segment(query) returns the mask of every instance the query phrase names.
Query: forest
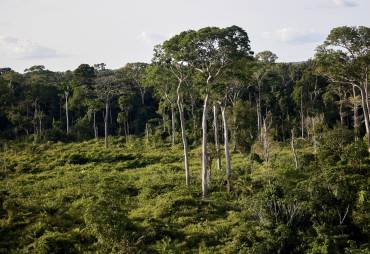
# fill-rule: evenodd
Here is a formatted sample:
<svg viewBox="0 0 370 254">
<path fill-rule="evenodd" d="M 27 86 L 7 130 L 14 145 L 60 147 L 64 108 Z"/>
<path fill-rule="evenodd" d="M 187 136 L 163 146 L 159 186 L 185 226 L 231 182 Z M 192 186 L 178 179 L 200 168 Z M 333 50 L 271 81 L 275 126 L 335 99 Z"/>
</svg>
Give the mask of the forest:
<svg viewBox="0 0 370 254">
<path fill-rule="evenodd" d="M 332 29 L 323 43 L 317 46 L 314 58 L 295 63 L 277 62 L 278 56 L 271 51 L 253 52 L 247 32 L 236 25 L 224 28 L 210 27 L 182 32 L 154 47 L 151 63 L 133 62 L 114 70 L 106 68 L 105 63 L 79 65 L 74 71 L 57 72 L 46 69 L 44 65 L 35 65 L 19 73 L 7 67 L 0 68 L 0 253 L 349 253 L 370 253 L 370 105 L 369 101 L 370 47 L 370 28 L 363 26 L 343 26 Z"/>
</svg>

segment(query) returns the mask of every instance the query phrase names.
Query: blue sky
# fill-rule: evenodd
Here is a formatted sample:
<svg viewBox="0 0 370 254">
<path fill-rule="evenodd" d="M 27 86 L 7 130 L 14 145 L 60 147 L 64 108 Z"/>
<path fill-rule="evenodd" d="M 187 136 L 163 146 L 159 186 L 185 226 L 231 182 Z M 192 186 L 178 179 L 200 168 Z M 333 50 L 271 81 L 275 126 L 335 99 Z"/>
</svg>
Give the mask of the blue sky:
<svg viewBox="0 0 370 254">
<path fill-rule="evenodd" d="M 314 56 L 316 46 L 322 43 L 332 28 L 345 25 L 352 26 L 370 26 L 370 0 L 220 0 L 62 0 L 0 0 L 0 68 L 9 67 L 20 72 L 34 65 L 43 65 L 48 69 L 55 71 L 75 70 L 81 63 L 94 64 L 103 62 L 111 69 L 119 68 L 130 62 L 150 62 L 154 46 L 182 31 L 210 26 L 224 27 L 236 25 L 247 31 L 251 41 L 252 50 L 256 53 L 265 50 L 270 50 L 278 56 L 278 61 L 287 62 L 304 61 Z"/>
</svg>

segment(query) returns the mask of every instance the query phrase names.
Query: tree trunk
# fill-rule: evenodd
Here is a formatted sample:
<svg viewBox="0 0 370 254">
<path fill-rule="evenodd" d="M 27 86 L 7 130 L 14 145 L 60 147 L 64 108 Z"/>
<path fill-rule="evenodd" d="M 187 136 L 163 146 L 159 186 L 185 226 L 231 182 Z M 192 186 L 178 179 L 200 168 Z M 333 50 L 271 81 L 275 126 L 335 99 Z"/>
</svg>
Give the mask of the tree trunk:
<svg viewBox="0 0 370 254">
<path fill-rule="evenodd" d="M 353 115 L 354 121 L 355 138 L 355 141 L 358 141 L 359 137 L 358 136 L 359 120 L 358 113 L 358 106 L 356 98 L 356 88 L 357 87 L 353 86 L 353 111 L 354 117 Z"/>
<path fill-rule="evenodd" d="M 108 148 L 108 124 L 109 118 L 108 120 L 109 116 L 109 101 L 106 101 L 106 111 L 104 119 L 105 123 L 105 148 Z"/>
<path fill-rule="evenodd" d="M 140 90 L 141 98 L 142 105 L 146 104 L 145 103 L 144 101 L 145 97 L 145 89 L 141 88 L 138 90 Z"/>
<path fill-rule="evenodd" d="M 370 132 L 370 127 L 369 110 L 367 100 L 367 93 L 364 87 L 362 85 L 360 88 L 359 86 L 361 93 L 362 103 L 365 122 L 366 131 L 367 135 L 367 143 L 369 149 L 370 147 L 370 135 L 369 130 Z"/>
<path fill-rule="evenodd" d="M 148 142 L 150 142 L 149 135 L 149 125 L 150 124 L 146 123 L 146 137 Z"/>
<path fill-rule="evenodd" d="M 218 121 L 217 117 L 218 113 L 217 105 L 215 104 L 213 105 L 214 119 L 214 135 L 216 151 L 217 161 L 217 170 L 220 170 L 221 168 L 221 157 L 220 152 L 219 135 L 219 130 Z"/>
<path fill-rule="evenodd" d="M 262 134 L 262 117 L 260 105 L 259 99 L 258 98 L 257 105 L 257 121 L 258 127 L 257 125 L 258 129 L 258 139 L 261 143 L 263 139 Z"/>
<path fill-rule="evenodd" d="M 341 125 L 344 126 L 344 121 L 345 113 L 343 111 L 343 105 L 342 100 L 340 101 L 339 112 Z"/>
<path fill-rule="evenodd" d="M 39 118 L 39 131 L 40 137 L 41 139 L 42 131 L 42 117 L 40 113 Z"/>
<path fill-rule="evenodd" d="M 225 151 L 226 167 L 227 188 L 228 192 L 231 192 L 232 189 L 230 177 L 231 177 L 231 163 L 229 149 L 229 148 L 228 127 L 226 113 L 226 107 L 225 102 L 221 107 L 222 118 L 224 129 L 224 147 Z"/>
<path fill-rule="evenodd" d="M 207 156 L 207 121 L 209 101 L 210 94 L 208 90 L 207 89 L 204 101 L 204 105 L 202 119 L 202 133 L 203 131 L 202 140 L 202 188 L 203 196 L 204 198 L 208 198 L 208 190 L 207 173 L 208 169 Z"/>
<path fill-rule="evenodd" d="M 189 165 L 188 150 L 188 146 L 185 129 L 185 121 L 183 104 L 182 104 L 180 95 L 178 95 L 177 102 L 179 110 L 180 120 L 181 129 L 182 139 L 184 150 L 184 159 L 185 173 L 186 185 L 189 186 L 190 186 L 190 174 Z"/>
<path fill-rule="evenodd" d="M 172 102 L 171 103 L 171 118 L 172 134 L 172 145 L 173 147 L 176 143 L 176 139 L 175 126 L 175 111 L 174 107 L 175 108 Z"/>
<path fill-rule="evenodd" d="M 263 128 L 264 132 L 263 139 L 263 144 L 264 156 L 265 160 L 267 163 L 267 167 L 269 168 L 270 161 L 269 152 L 269 146 L 268 133 L 267 120 L 267 116 L 266 117 L 263 121 Z"/>
</svg>

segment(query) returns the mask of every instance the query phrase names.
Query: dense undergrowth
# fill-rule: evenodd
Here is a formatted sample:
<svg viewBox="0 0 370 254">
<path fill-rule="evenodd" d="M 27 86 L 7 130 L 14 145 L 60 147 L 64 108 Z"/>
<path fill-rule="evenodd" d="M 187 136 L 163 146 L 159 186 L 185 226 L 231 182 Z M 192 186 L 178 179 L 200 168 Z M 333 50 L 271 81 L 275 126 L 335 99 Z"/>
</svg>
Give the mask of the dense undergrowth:
<svg viewBox="0 0 370 254">
<path fill-rule="evenodd" d="M 193 148 L 190 154 L 191 186 L 186 188 L 181 145 L 150 144 L 146 140 L 132 137 L 127 143 L 120 139 L 111 140 L 110 149 L 103 149 L 103 140 L 92 140 L 80 143 L 56 143 L 28 144 L 24 142 L 2 143 L 1 151 L 0 222 L 0 253 L 369 253 L 370 218 L 369 163 L 360 143 L 343 146 L 343 152 L 334 162 L 330 160 L 330 148 L 320 151 L 324 158 L 314 155 L 313 149 L 305 144 L 298 144 L 299 169 L 295 169 L 292 153 L 288 144 L 271 143 L 271 163 L 264 162 L 260 145 L 255 144 L 248 155 L 237 153 L 232 154 L 232 174 L 233 192 L 227 193 L 224 172 L 212 168 L 209 199 L 202 199 L 200 172 L 200 148 Z"/>
</svg>

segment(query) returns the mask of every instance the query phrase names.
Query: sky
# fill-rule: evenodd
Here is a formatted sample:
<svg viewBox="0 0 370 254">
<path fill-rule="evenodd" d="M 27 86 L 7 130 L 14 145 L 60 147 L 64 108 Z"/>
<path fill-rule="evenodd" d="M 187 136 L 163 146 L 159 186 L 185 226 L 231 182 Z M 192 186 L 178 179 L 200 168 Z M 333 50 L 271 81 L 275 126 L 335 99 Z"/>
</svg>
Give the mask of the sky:
<svg viewBox="0 0 370 254">
<path fill-rule="evenodd" d="M 159 44 L 177 34 L 190 29 L 195 30 L 208 26 L 225 27 L 235 25 L 244 29 L 248 33 L 252 50 L 256 53 L 266 50 L 276 53 L 279 62 L 300 62 L 314 57 L 316 47 L 322 43 L 333 28 L 341 26 L 370 26 L 370 0 L 171 0 L 4 0 L 0 0 L 0 68 L 9 67 L 21 73 L 26 69 L 34 65 L 44 65 L 46 69 L 54 71 L 74 70 L 81 64 L 90 64 L 105 63 L 108 69 L 117 69 L 130 62 L 145 62 L 150 63 L 155 45 Z"/>
</svg>

